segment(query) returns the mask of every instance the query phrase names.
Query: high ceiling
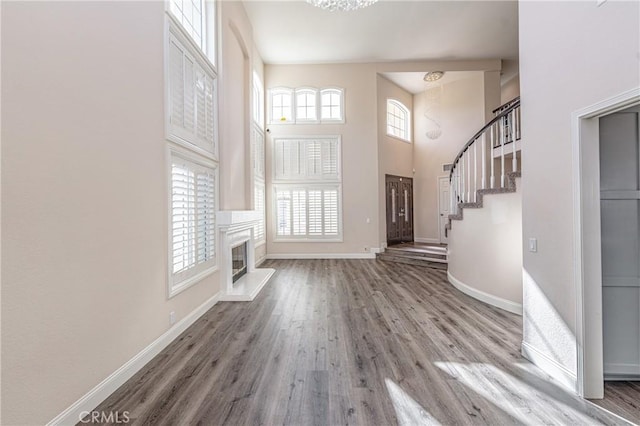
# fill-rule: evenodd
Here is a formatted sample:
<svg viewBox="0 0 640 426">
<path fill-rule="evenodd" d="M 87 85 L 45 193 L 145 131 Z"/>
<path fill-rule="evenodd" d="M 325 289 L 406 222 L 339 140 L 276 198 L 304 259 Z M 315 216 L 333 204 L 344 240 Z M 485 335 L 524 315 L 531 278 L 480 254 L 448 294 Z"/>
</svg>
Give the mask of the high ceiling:
<svg viewBox="0 0 640 426">
<path fill-rule="evenodd" d="M 254 39 L 264 61 L 269 64 L 375 62 L 422 60 L 504 59 L 515 62 L 518 56 L 518 7 L 516 1 L 406 1 L 382 0 L 367 8 L 350 12 L 328 12 L 307 4 L 304 0 L 284 1 L 243 1 L 254 30 Z"/>
</svg>

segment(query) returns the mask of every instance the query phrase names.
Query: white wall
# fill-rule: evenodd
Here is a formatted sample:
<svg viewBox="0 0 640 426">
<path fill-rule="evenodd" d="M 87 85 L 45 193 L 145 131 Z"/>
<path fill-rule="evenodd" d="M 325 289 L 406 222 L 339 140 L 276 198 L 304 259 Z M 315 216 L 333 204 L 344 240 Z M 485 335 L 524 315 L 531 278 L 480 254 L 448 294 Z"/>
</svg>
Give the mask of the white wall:
<svg viewBox="0 0 640 426">
<path fill-rule="evenodd" d="M 252 193 L 253 181 L 250 164 L 249 124 L 251 119 L 250 101 L 252 72 L 254 67 L 252 39 L 252 30 L 242 3 L 226 1 L 220 2 L 221 18 L 220 39 L 221 53 L 220 76 L 221 80 L 219 117 L 220 127 L 220 162 L 225 165 L 220 174 L 220 210 L 246 210 L 252 208 L 253 200 Z"/>
<path fill-rule="evenodd" d="M 512 100 L 520 95 L 520 86 L 519 73 L 514 76 L 501 84 L 501 105 Z"/>
<path fill-rule="evenodd" d="M 169 313 L 174 311 L 178 322 L 219 292 L 218 272 L 167 300 L 168 244 L 168 154 L 164 131 L 164 2 L 14 2 L 2 4 L 2 295 L 2 424 L 43 424 L 55 417 L 170 328 Z M 228 37 L 228 21 L 234 21 L 252 56 L 251 30 L 240 3 L 223 3 L 223 37 Z M 248 183 L 247 160 L 239 170 L 228 171 L 229 165 L 221 163 L 221 187 L 235 188 L 236 178 Z M 246 156 L 246 142 L 236 151 L 227 149 L 230 130 L 221 116 L 221 144 L 226 154 Z M 229 205 L 247 207 L 246 183 L 238 183 L 238 200 L 225 193 L 220 200 Z M 234 75 L 241 71 L 227 65 L 221 74 Z M 237 103 L 229 112 L 248 108 Z M 253 58 L 254 66 L 262 67 L 259 58 Z M 219 88 L 223 95 L 230 92 L 224 86 Z"/>
<path fill-rule="evenodd" d="M 307 124 L 301 125 L 279 124 L 268 124 L 267 145 L 267 207 L 268 215 L 267 232 L 268 238 L 267 251 L 269 255 L 287 254 L 319 254 L 370 253 L 370 248 L 378 246 L 376 231 L 378 227 L 378 195 L 376 113 L 376 96 L 375 92 L 376 76 L 373 66 L 366 64 L 347 64 L 343 65 L 265 65 L 266 89 L 281 86 L 293 88 L 307 86 L 319 88 L 333 86 L 345 88 L 345 112 L 346 122 L 342 124 Z M 273 137 L 285 135 L 324 135 L 342 135 L 342 162 L 343 242 L 339 243 L 307 242 L 274 242 L 274 212 L 272 186 L 272 163 Z"/>
<path fill-rule="evenodd" d="M 453 283 L 459 282 L 469 288 L 464 290 L 473 296 L 512 312 L 519 312 L 522 306 L 522 199 L 520 179 L 516 179 L 516 193 L 485 195 L 483 199 L 483 207 L 478 209 L 463 209 L 463 221 L 452 220 L 452 228 L 449 232 L 449 257 L 448 272 Z"/>
<path fill-rule="evenodd" d="M 570 113 L 638 86 L 640 71 L 638 56 L 640 48 L 640 4 L 636 2 L 620 2 L 608 1 L 599 7 L 593 2 L 520 2 L 520 74 L 522 109 L 523 159 L 523 234 L 525 242 L 531 237 L 538 238 L 538 253 L 524 252 L 524 344 L 549 359 L 546 370 L 563 371 L 567 382 L 575 381 L 576 367 L 576 310 L 575 277 L 572 269 L 575 250 L 573 243 L 571 143 Z"/>
<path fill-rule="evenodd" d="M 422 93 L 414 96 L 414 163 L 415 171 L 414 194 L 415 236 L 418 240 L 439 241 L 438 176 L 448 176 L 448 172 L 443 172 L 442 166 L 453 161 L 460 150 L 465 144 L 484 124 L 484 81 L 483 72 L 467 73 L 465 78 L 455 80 L 443 86 L 441 98 L 442 135 L 434 141 L 426 137 L 427 125 L 424 115 L 428 108 L 426 94 Z"/>
</svg>

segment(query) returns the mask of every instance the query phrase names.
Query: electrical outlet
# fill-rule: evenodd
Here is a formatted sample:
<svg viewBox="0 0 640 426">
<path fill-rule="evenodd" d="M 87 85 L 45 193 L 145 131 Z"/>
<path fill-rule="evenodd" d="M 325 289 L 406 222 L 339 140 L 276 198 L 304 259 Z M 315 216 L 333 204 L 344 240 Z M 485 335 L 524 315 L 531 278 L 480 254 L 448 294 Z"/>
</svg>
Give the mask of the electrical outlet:
<svg viewBox="0 0 640 426">
<path fill-rule="evenodd" d="M 176 311 L 171 311 L 169 316 L 170 324 L 170 325 L 174 325 L 176 321 L 175 312 Z"/>
</svg>

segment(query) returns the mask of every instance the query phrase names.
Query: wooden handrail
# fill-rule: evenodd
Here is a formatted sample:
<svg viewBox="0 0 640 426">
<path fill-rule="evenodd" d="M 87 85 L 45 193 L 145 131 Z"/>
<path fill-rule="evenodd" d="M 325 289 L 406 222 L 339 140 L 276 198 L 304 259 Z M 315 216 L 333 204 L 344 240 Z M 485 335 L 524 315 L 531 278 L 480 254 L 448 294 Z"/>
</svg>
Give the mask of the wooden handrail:
<svg viewBox="0 0 640 426">
<path fill-rule="evenodd" d="M 520 106 L 520 98 L 518 97 L 512 101 L 513 103 L 506 109 L 496 116 L 481 128 L 464 146 L 457 155 L 452 163 L 449 178 L 450 182 L 452 181 L 453 175 L 457 165 L 461 158 L 471 145 L 483 134 L 493 125 L 497 122 L 510 114 L 514 110 Z"/>
</svg>

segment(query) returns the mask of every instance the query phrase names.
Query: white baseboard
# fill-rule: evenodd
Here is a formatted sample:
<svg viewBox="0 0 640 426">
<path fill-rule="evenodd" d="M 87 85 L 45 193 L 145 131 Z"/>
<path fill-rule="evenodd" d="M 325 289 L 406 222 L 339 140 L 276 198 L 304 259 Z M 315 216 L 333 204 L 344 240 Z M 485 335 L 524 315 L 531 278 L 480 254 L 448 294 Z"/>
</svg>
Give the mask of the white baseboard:
<svg viewBox="0 0 640 426">
<path fill-rule="evenodd" d="M 577 375 L 541 351 L 526 342 L 523 341 L 521 345 L 521 352 L 523 356 L 541 369 L 559 383 L 572 392 L 577 392 Z"/>
<path fill-rule="evenodd" d="M 372 254 L 373 252 L 374 256 L 375 254 L 384 252 L 384 248 L 373 248 L 373 246 L 370 250 Z"/>
<path fill-rule="evenodd" d="M 191 325 L 219 301 L 220 294 L 218 293 L 197 308 L 173 326 L 149 345 L 137 354 L 60 414 L 50 421 L 47 425 L 76 425 L 80 420 L 81 413 L 86 414 L 94 409 L 141 369 Z"/>
<path fill-rule="evenodd" d="M 365 253 L 318 253 L 314 254 L 310 253 L 282 253 L 268 254 L 266 259 L 375 259 L 375 254 L 372 248 L 371 252 Z"/>
<path fill-rule="evenodd" d="M 468 295 L 483 302 L 507 311 L 522 316 L 523 309 L 522 305 L 481 291 L 473 288 L 457 279 L 448 270 L 447 274 L 449 282 L 459 290 Z"/>
<path fill-rule="evenodd" d="M 436 238 L 429 238 L 415 237 L 414 240 L 416 242 L 421 243 L 440 244 L 440 239 Z"/>
</svg>

